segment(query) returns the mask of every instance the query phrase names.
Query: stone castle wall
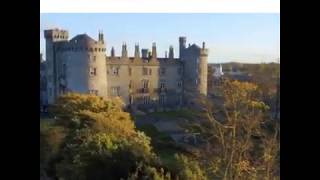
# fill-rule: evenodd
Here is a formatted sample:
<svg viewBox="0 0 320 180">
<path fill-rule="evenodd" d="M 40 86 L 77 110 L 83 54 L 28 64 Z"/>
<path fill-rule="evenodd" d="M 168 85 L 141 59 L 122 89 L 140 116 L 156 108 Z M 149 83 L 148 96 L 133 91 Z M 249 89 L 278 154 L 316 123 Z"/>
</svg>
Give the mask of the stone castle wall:
<svg viewBox="0 0 320 180">
<path fill-rule="evenodd" d="M 152 51 L 148 57 L 144 56 L 140 57 L 139 47 L 136 44 L 134 57 L 127 57 L 127 52 L 126 45 L 122 45 L 122 57 L 114 56 L 114 52 L 109 56 L 106 55 L 106 45 L 103 39 L 103 34 L 99 34 L 99 40 L 97 41 L 85 34 L 78 35 L 68 41 L 68 31 L 60 30 L 45 30 L 46 44 L 47 76 L 48 81 L 47 85 L 49 104 L 53 103 L 56 98 L 61 94 L 68 92 L 93 93 L 106 98 L 111 96 L 120 96 L 126 104 L 138 105 L 143 107 L 158 106 L 173 106 L 181 105 L 187 91 L 191 88 L 193 92 L 197 92 L 206 95 L 207 91 L 207 49 L 201 48 L 196 45 L 185 47 L 186 38 L 180 38 L 180 58 L 173 58 L 173 50 L 170 46 L 169 54 L 169 58 L 158 58 L 157 56 L 155 43 L 153 44 Z M 50 93 L 51 88 L 55 93 Z"/>
</svg>

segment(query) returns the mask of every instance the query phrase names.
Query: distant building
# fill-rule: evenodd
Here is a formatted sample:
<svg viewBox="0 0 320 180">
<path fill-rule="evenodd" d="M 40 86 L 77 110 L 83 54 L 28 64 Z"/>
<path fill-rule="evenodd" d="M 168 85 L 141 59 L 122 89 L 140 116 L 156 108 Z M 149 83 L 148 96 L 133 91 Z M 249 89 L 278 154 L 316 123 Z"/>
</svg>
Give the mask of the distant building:
<svg viewBox="0 0 320 180">
<path fill-rule="evenodd" d="M 222 69 L 222 65 L 220 63 L 218 67 L 214 66 L 213 65 L 214 69 L 214 73 L 213 76 L 219 78 L 223 76 L 224 74 Z"/>
</svg>

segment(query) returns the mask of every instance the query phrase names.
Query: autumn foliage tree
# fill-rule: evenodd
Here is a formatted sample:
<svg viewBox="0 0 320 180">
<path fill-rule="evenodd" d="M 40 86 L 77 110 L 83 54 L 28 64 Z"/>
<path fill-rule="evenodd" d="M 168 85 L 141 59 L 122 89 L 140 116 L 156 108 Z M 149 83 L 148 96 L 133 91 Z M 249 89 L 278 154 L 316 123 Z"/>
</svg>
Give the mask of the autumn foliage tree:
<svg viewBox="0 0 320 180">
<path fill-rule="evenodd" d="M 227 180 L 232 179 L 262 179 L 266 177 L 269 179 L 274 179 L 275 175 L 273 170 L 277 167 L 276 161 L 279 143 L 277 137 L 277 132 L 269 132 L 264 128 L 265 124 L 270 123 L 269 117 L 265 113 L 269 107 L 260 100 L 260 94 L 258 86 L 252 83 L 227 80 L 223 82 L 224 110 L 225 117 L 223 121 L 219 121 L 215 119 L 211 106 L 207 102 L 207 116 L 211 123 L 212 128 L 208 128 L 209 134 L 211 134 L 207 138 L 211 144 L 211 149 L 207 152 L 213 156 L 208 163 L 209 165 L 208 171 L 211 172 L 212 176 L 218 179 L 223 179 Z"/>
<path fill-rule="evenodd" d="M 150 138 L 143 133 L 137 130 L 133 122 L 129 113 L 123 111 L 123 105 L 120 99 L 103 99 L 97 96 L 71 93 L 61 96 L 50 110 L 55 117 L 53 121 L 49 122 L 45 121 L 40 121 L 40 169 L 41 175 L 59 179 L 76 180 L 98 180 L 113 179 L 117 180 L 121 179 L 140 180 L 140 179 L 153 180 L 189 179 L 189 177 L 199 180 L 204 179 L 205 175 L 201 170 L 197 163 L 183 156 L 176 156 L 176 169 L 169 169 L 163 165 L 157 155 L 154 153 L 150 144 Z"/>
<path fill-rule="evenodd" d="M 135 171 L 139 162 L 151 167 L 160 165 L 159 160 L 152 151 L 150 144 L 150 138 L 143 133 L 136 130 L 130 115 L 122 110 L 122 102 L 118 99 L 111 99 L 105 100 L 99 97 L 93 95 L 71 94 L 66 94 L 58 99 L 56 104 L 50 109 L 51 113 L 55 115 L 55 120 L 48 127 L 41 125 L 40 130 L 41 156 L 40 165 L 42 165 L 42 170 L 48 175 L 70 180 L 75 179 L 79 180 L 84 179 L 118 179 L 128 177 L 130 173 Z M 51 158 L 55 154 L 57 158 Z M 45 124 L 47 122 L 41 122 L 41 124 Z"/>
</svg>

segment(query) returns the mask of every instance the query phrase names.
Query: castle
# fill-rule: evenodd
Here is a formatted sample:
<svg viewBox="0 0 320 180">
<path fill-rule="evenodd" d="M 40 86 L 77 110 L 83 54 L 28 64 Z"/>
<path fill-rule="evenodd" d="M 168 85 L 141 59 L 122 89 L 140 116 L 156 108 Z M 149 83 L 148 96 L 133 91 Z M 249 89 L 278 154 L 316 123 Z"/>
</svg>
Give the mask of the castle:
<svg viewBox="0 0 320 180">
<path fill-rule="evenodd" d="M 140 54 L 139 45 L 135 44 L 134 57 L 129 57 L 126 44 L 122 44 L 122 51 L 121 56 L 116 56 L 114 48 L 111 49 L 110 55 L 107 55 L 106 48 L 107 43 L 104 39 L 103 33 L 99 31 L 98 40 L 95 40 L 86 34 L 79 34 L 69 40 L 68 31 L 60 29 L 52 29 L 43 31 L 46 41 L 46 70 L 45 74 L 46 82 L 46 100 L 48 104 L 53 104 L 59 95 L 69 92 L 88 93 L 95 94 L 104 98 L 117 96 L 121 97 L 125 104 L 129 106 L 141 108 L 174 107 L 180 106 L 191 101 L 192 97 L 207 95 L 207 63 L 208 51 L 203 41 L 202 48 L 194 44 L 187 47 L 186 42 L 186 37 L 179 37 L 179 58 L 174 58 L 174 50 L 172 46 L 169 47 L 169 54 L 164 57 L 158 57 L 157 52 L 156 43 L 152 44 L 151 52 L 147 49 L 142 49 Z"/>
</svg>

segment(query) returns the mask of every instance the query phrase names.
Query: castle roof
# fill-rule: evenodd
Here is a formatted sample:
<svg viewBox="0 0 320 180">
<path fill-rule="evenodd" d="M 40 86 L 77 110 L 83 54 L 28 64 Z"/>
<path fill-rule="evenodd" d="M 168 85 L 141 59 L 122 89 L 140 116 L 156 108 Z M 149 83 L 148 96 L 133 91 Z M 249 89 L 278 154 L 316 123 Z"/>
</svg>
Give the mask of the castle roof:
<svg viewBox="0 0 320 180">
<path fill-rule="evenodd" d="M 194 44 L 193 44 L 189 47 L 187 48 L 192 48 L 201 49 L 198 45 Z"/>
<path fill-rule="evenodd" d="M 73 41 L 80 42 L 91 43 L 95 43 L 96 41 L 92 38 L 86 34 L 80 34 L 76 36 L 69 41 L 75 42 Z"/>
</svg>

